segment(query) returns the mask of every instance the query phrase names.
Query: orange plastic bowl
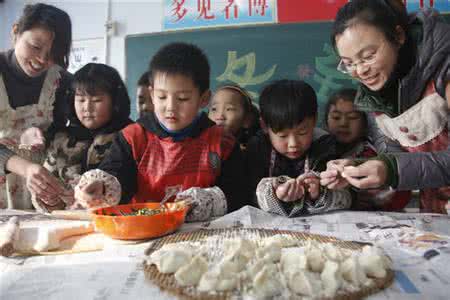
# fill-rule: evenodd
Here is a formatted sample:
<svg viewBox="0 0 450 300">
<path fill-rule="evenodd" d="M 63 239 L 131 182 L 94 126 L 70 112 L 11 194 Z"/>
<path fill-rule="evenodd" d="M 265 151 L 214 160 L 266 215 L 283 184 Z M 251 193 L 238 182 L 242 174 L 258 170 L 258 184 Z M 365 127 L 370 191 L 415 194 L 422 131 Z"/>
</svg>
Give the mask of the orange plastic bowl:
<svg viewBox="0 0 450 300">
<path fill-rule="evenodd" d="M 142 216 L 124 216 L 121 214 L 127 214 L 143 208 L 158 209 L 160 205 L 157 201 L 154 203 L 145 203 L 122 205 L 96 209 L 92 211 L 93 219 L 95 225 L 95 229 L 114 239 L 133 240 L 145 239 L 159 237 L 174 232 L 184 223 L 186 214 L 188 210 L 188 206 L 176 206 L 175 203 L 167 203 L 166 207 L 170 209 L 154 215 Z"/>
</svg>

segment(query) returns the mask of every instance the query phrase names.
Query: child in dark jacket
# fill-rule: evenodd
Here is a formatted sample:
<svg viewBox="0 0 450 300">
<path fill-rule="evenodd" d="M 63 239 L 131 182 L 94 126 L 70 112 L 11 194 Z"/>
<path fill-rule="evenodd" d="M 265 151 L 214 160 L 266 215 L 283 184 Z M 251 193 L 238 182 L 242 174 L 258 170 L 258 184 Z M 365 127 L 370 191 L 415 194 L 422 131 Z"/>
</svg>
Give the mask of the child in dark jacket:
<svg viewBox="0 0 450 300">
<path fill-rule="evenodd" d="M 192 199 L 191 209 L 187 216 L 188 221 L 206 220 L 211 217 L 224 215 L 228 211 L 232 211 L 243 206 L 245 198 L 243 191 L 243 161 L 239 146 L 232 135 L 225 132 L 223 128 L 215 125 L 201 109 L 207 105 L 210 97 L 209 85 L 210 69 L 207 57 L 197 46 L 183 43 L 172 43 L 160 49 L 152 59 L 150 65 L 150 91 L 155 110 L 120 132 L 114 142 L 110 153 L 95 172 L 100 172 L 104 178 L 117 178 L 122 191 L 121 203 L 160 201 L 167 195 L 175 191 L 179 192 L 177 198 L 188 197 Z M 85 203 L 106 196 L 105 180 L 90 180 L 88 171 L 77 187 L 76 197 Z"/>
<path fill-rule="evenodd" d="M 105 202 L 100 202 L 88 204 L 75 202 L 73 189 L 80 179 L 81 174 L 89 170 L 97 168 L 104 157 L 109 151 L 113 138 L 117 132 L 132 122 L 129 118 L 130 110 L 130 100 L 125 85 L 117 71 L 113 68 L 104 64 L 88 63 L 74 74 L 73 91 L 73 96 L 69 97 L 70 101 L 65 114 L 66 124 L 65 129 L 57 132 L 48 149 L 47 156 L 43 166 L 48 170 L 65 185 L 66 191 L 58 197 L 51 199 L 42 199 L 33 195 L 32 202 L 37 211 L 48 212 L 56 209 L 87 208 L 110 205 L 118 203 L 120 197 L 111 197 L 115 193 L 110 193 Z"/>
<path fill-rule="evenodd" d="M 263 132 L 261 132 L 249 142 L 247 153 L 247 168 L 249 180 L 249 187 L 252 191 L 256 191 L 256 199 L 260 208 L 266 211 L 290 217 L 294 217 L 305 214 L 314 214 L 332 210 L 349 208 L 351 204 L 351 196 L 349 190 L 331 191 L 320 187 L 318 172 L 325 170 L 327 161 L 337 158 L 335 139 L 323 131 L 315 128 L 317 117 L 317 104 L 316 95 L 312 87 L 303 81 L 285 80 L 280 80 L 265 87 L 260 96 L 260 107 Z"/>
<path fill-rule="evenodd" d="M 346 88 L 337 91 L 331 95 L 325 108 L 326 126 L 330 133 L 336 137 L 339 156 L 343 158 L 366 158 L 375 157 L 377 153 L 375 148 L 369 140 L 367 136 L 367 129 L 368 127 L 366 114 L 357 110 L 354 105 L 354 101 L 356 94 L 356 90 Z M 402 210 L 408 203 L 411 197 L 411 191 L 396 192 L 393 188 L 387 188 L 385 189 L 363 190 L 356 190 L 356 196 L 352 204 L 352 208 L 360 210 L 374 210 L 397 211 Z"/>
</svg>

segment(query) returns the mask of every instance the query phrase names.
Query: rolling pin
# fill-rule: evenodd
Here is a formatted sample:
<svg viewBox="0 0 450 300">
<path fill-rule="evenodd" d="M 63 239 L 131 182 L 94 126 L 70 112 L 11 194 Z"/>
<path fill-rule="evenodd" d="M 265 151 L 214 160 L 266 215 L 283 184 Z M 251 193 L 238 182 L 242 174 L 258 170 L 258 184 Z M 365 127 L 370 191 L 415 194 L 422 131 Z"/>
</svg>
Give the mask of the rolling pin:
<svg viewBox="0 0 450 300">
<path fill-rule="evenodd" d="M 8 220 L 8 222 L 1 228 L 0 235 L 0 255 L 8 257 L 14 253 L 14 242 L 17 240 L 19 231 L 19 221 L 18 217 L 14 216 Z"/>
<path fill-rule="evenodd" d="M 54 216 L 55 218 L 69 220 L 81 220 L 92 221 L 92 217 L 90 212 L 86 210 L 55 210 L 51 212 L 51 216 Z"/>
</svg>

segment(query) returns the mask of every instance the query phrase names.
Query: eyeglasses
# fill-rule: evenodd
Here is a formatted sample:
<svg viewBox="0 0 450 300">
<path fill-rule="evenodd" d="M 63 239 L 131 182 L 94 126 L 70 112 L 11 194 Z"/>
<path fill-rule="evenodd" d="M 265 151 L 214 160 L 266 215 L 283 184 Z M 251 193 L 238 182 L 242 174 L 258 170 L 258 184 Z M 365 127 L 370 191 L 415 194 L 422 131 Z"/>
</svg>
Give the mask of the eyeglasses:
<svg viewBox="0 0 450 300">
<path fill-rule="evenodd" d="M 350 74 L 356 71 L 357 70 L 357 66 L 360 65 L 367 67 L 375 63 L 377 60 L 378 55 L 384 47 L 385 43 L 382 43 L 375 52 L 371 52 L 370 54 L 365 57 L 361 58 L 359 62 L 351 63 L 346 63 L 341 59 L 337 67 L 337 70 L 345 74 Z"/>
<path fill-rule="evenodd" d="M 362 65 L 366 67 L 370 66 L 371 65 L 376 62 L 376 53 L 374 53 L 367 57 L 362 59 L 358 62 L 352 63 L 346 63 L 341 59 L 337 67 L 337 70 L 345 74 L 350 74 L 356 71 L 358 65 Z"/>
</svg>

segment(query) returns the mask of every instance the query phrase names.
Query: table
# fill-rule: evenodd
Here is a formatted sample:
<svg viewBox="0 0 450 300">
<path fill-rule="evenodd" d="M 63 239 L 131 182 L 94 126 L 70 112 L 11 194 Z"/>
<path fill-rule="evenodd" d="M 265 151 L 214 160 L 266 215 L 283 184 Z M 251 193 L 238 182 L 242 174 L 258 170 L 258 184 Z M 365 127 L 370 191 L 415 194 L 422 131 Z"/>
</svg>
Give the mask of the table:
<svg viewBox="0 0 450 300">
<path fill-rule="evenodd" d="M 307 231 L 311 233 L 334 236 L 341 239 L 376 243 L 382 246 L 393 259 L 396 278 L 392 286 L 384 291 L 370 297 L 368 299 L 449 299 L 450 273 L 450 217 L 444 215 L 409 213 L 366 212 L 344 211 L 291 219 L 267 213 L 253 207 L 247 206 L 210 222 L 184 224 L 180 231 L 187 232 L 205 228 L 244 227 Z M 4 258 L 0 256 L 0 299 L 121 299 L 176 299 L 161 291 L 144 277 L 142 270 L 142 262 L 145 257 L 144 252 L 155 240 L 131 245 L 112 243 L 102 251 L 64 255 Z M 423 255 L 427 249 L 436 249 L 439 254 L 427 259 Z M 15 214 L 10 210 L 0 210 L 0 216 Z M 426 237 L 424 242 L 419 242 L 420 237 Z M 405 232 L 410 235 L 401 237 Z"/>
</svg>

